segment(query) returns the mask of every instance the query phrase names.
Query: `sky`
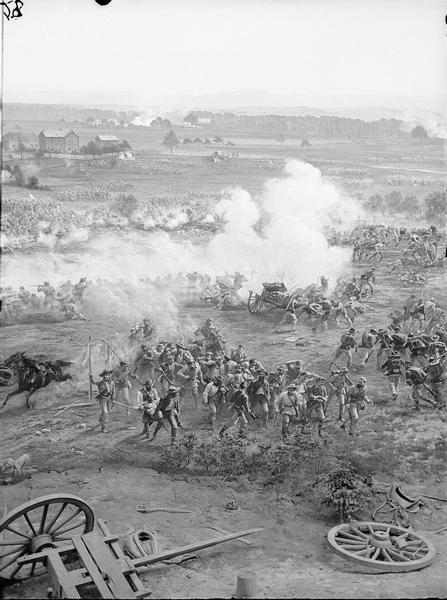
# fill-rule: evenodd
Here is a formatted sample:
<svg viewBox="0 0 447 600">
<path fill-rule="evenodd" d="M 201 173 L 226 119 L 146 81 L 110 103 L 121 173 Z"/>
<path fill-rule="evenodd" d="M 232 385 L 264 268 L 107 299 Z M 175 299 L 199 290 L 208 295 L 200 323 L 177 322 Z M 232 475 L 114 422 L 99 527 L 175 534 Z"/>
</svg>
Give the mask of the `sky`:
<svg viewBox="0 0 447 600">
<path fill-rule="evenodd" d="M 263 90 L 277 94 L 298 95 L 309 99 L 339 98 L 341 103 L 358 97 L 359 104 L 381 103 L 380 97 L 394 98 L 405 105 L 405 98 L 417 96 L 445 96 L 447 87 L 446 24 L 447 3 L 443 0 L 114 0 L 107 6 L 102 8 L 93 0 L 24 0 L 23 17 L 13 21 L 4 21 L 4 99 L 18 100 L 21 91 L 28 102 L 36 92 L 84 92 L 116 90 L 134 94 L 138 104 L 160 96 L 184 94 L 208 94 L 240 90 Z"/>
</svg>

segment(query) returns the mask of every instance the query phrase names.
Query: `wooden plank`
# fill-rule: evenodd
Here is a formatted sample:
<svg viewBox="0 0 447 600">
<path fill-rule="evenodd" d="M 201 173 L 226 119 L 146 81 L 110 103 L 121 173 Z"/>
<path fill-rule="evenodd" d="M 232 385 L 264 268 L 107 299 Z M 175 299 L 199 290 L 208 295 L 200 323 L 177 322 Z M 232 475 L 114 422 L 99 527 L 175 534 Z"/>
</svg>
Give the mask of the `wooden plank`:
<svg viewBox="0 0 447 600">
<path fill-rule="evenodd" d="M 213 538 L 200 542 L 177 548 L 151 556 L 139 558 L 132 561 L 135 568 L 146 566 L 178 556 L 191 553 L 229 541 L 235 539 L 263 531 L 263 528 L 255 528 L 257 529 L 246 530 L 228 534 L 219 538 Z"/>
<path fill-rule="evenodd" d="M 150 595 L 152 592 L 146 589 L 143 583 L 136 572 L 130 559 L 126 557 L 120 544 L 116 541 L 111 540 L 113 537 L 104 520 L 100 518 L 97 519 L 97 524 L 101 531 L 106 536 L 105 541 L 110 547 L 117 560 L 123 568 L 123 571 L 127 576 L 131 584 L 136 591 L 136 598 L 144 598 L 144 596 Z"/>
<path fill-rule="evenodd" d="M 228 535 L 229 532 L 222 529 L 218 528 L 214 526 L 210 526 L 209 528 L 223 534 Z M 243 539 L 244 538 L 236 538 L 236 540 L 246 545 L 251 545 L 252 543 L 251 541 Z"/>
<path fill-rule="evenodd" d="M 73 538 L 73 543 L 91 578 L 94 584 L 101 595 L 102 598 L 109 599 L 115 598 L 110 589 L 104 580 L 102 574 L 98 569 L 95 563 L 85 545 L 82 537 Z"/>
<path fill-rule="evenodd" d="M 83 541 L 97 565 L 100 571 L 107 575 L 108 579 L 108 585 L 114 595 L 113 597 L 119 599 L 136 598 L 135 593 L 126 579 L 117 562 L 114 558 L 109 547 L 104 542 L 102 536 L 101 538 L 95 530 L 82 536 Z"/>
<path fill-rule="evenodd" d="M 67 599 L 80 599 L 81 597 L 69 574 L 66 569 L 64 564 L 57 550 L 51 548 L 47 553 L 47 561 L 46 566 L 56 592 L 58 598 Z"/>
<path fill-rule="evenodd" d="M 35 560 L 41 560 L 47 557 L 49 551 L 54 550 L 50 548 L 38 553 L 32 554 L 22 557 L 17 560 L 17 564 L 26 564 L 32 562 Z M 74 544 L 69 544 L 69 545 L 56 549 L 56 551 L 60 556 L 69 552 L 74 551 Z"/>
</svg>

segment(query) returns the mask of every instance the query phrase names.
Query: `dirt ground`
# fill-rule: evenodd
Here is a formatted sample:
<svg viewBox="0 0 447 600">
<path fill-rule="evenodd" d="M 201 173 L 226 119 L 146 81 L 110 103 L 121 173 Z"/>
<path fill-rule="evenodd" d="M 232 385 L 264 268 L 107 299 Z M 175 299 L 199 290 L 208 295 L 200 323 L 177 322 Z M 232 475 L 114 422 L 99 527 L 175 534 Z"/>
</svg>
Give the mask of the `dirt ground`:
<svg viewBox="0 0 447 600">
<path fill-rule="evenodd" d="M 249 570 L 256 574 L 260 597 L 381 598 L 447 597 L 445 574 L 447 566 L 447 532 L 427 535 L 438 551 L 433 564 L 423 571 L 404 574 L 372 574 L 332 553 L 324 536 L 333 524 L 315 498 L 282 498 L 241 478 L 225 482 L 165 474 L 160 468 L 158 447 L 169 443 L 168 433 L 162 432 L 155 445 L 141 440 L 139 412 L 126 418 L 119 406 L 113 411 L 110 432 L 104 435 L 93 429 L 97 421 L 96 407 L 68 411 L 56 419 L 53 408 L 87 396 L 87 381 L 84 392 L 76 394 L 70 384 L 54 384 L 35 395 L 35 408 L 27 411 L 22 397 L 14 397 L 1 413 L 0 456 L 18 456 L 27 451 L 38 473 L 14 486 L 1 487 L 2 503 L 7 511 L 26 501 L 45 494 L 63 492 L 78 494 L 94 508 L 95 516 L 105 518 L 112 532 L 122 533 L 130 527 L 143 527 L 156 532 L 163 550 L 215 536 L 212 526 L 231 531 L 263 526 L 263 532 L 252 537 L 250 547 L 235 541 L 198 553 L 198 558 L 178 565 L 164 565 L 151 568 L 142 575 L 154 598 L 231 597 L 235 592 L 237 574 Z M 365 374 L 374 404 L 363 413 L 359 427 L 360 437 L 346 442 L 348 448 L 361 449 L 368 471 L 379 481 L 399 480 L 409 493 L 447 497 L 446 453 L 435 453 L 434 441 L 446 438 L 446 413 L 424 409 L 419 413 L 412 412 L 407 387 L 393 404 L 384 377 L 376 368 L 374 356 L 364 369 L 357 354 L 352 371 L 354 375 Z M 230 348 L 240 342 L 269 369 L 287 360 L 301 359 L 315 371 L 325 375 L 341 332 L 332 326 L 327 332 L 313 332 L 303 323 L 293 335 L 272 333 L 280 314 L 274 311 L 251 315 L 244 310 L 222 312 L 199 306 L 182 309 L 198 324 L 211 315 L 225 335 Z M 89 333 L 97 339 L 128 331 L 128 324 L 105 320 L 101 322 L 40 323 L 0 328 L 1 354 L 8 355 L 18 350 L 68 359 L 84 350 Z M 389 310 L 399 307 L 412 290 L 401 285 L 394 274 L 384 275 L 384 264 L 378 269 L 376 294 L 370 303 L 373 309 L 358 319 L 357 330 L 387 324 Z M 447 525 L 447 503 L 428 500 L 414 522 L 416 531 L 431 532 Z M 44 597 L 50 581 L 47 575 L 6 589 L 6 598 Z M 182 410 L 185 432 L 206 428 L 204 407 L 196 414 L 188 398 Z M 445 272 L 432 272 L 424 292 L 443 301 L 447 286 Z M 135 511 L 137 505 L 180 507 L 194 511 L 190 514 L 154 513 L 146 516 Z M 335 407 L 331 406 L 326 436 L 346 436 L 335 424 Z M 286 338 L 306 337 L 312 344 L 298 347 Z M 224 504 L 234 499 L 241 508 L 228 513 Z M 270 424 L 270 435 L 279 439 L 280 424 Z M 255 424 L 251 426 L 254 435 L 264 435 Z M 353 272 L 361 271 L 365 264 L 354 265 Z M 390 252 L 385 263 L 397 258 Z"/>
</svg>

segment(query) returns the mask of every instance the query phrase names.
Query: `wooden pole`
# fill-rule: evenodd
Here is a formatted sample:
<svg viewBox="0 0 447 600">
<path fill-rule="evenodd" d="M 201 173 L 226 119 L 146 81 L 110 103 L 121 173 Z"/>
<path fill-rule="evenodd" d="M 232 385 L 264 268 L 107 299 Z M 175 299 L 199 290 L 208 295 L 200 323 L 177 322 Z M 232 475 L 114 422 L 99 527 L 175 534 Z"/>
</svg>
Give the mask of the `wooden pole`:
<svg viewBox="0 0 447 600">
<path fill-rule="evenodd" d="M 214 546 L 224 542 L 263 531 L 263 528 L 258 528 L 249 530 L 241 531 L 222 536 L 223 537 L 209 539 L 203 542 L 198 542 L 190 545 L 177 548 L 153 556 L 136 559 L 132 561 L 135 568 L 143 567 L 152 564 L 186 554 L 198 551 L 205 548 Z"/>
<path fill-rule="evenodd" d="M 80 399 L 75 402 L 67 406 L 66 407 L 55 414 L 55 417 L 57 417 L 65 412 L 72 407 L 77 405 L 82 402 L 82 399 Z"/>
<path fill-rule="evenodd" d="M 91 374 L 92 376 L 92 371 L 91 350 L 91 337 L 89 334 L 88 343 L 88 359 L 89 379 L 89 397 L 91 402 L 93 398 L 93 396 L 92 382 L 90 376 Z"/>
</svg>

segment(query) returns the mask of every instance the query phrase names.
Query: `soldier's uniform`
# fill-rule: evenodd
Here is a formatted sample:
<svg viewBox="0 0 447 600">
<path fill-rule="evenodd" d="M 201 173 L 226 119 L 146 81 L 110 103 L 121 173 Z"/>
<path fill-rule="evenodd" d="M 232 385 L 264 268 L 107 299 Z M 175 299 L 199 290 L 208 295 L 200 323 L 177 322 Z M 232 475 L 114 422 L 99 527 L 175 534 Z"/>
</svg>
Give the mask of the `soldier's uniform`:
<svg viewBox="0 0 447 600">
<path fill-rule="evenodd" d="M 123 362 L 115 369 L 114 374 L 116 389 L 116 394 L 117 398 L 120 394 L 127 407 L 126 409 L 126 416 L 128 416 L 131 405 L 130 395 L 131 385 L 130 379 L 131 375 L 130 369 L 128 363 Z"/>
<path fill-rule="evenodd" d="M 347 364 L 347 368 L 349 368 L 352 362 L 352 349 L 356 347 L 356 342 L 354 337 L 355 331 L 352 327 L 348 332 L 342 335 L 340 339 L 340 345 L 337 349 L 333 360 L 331 364 L 337 360 L 341 356 L 346 355 L 348 358 Z"/>
<path fill-rule="evenodd" d="M 177 375 L 182 383 L 181 392 L 182 397 L 189 391 L 190 391 L 194 401 L 195 408 L 198 409 L 199 393 L 199 384 L 204 384 L 202 372 L 198 363 L 194 361 L 191 361 L 179 371 Z"/>
<path fill-rule="evenodd" d="M 401 379 L 402 373 L 402 368 L 404 363 L 397 352 L 393 352 L 390 356 L 382 366 L 381 365 L 382 370 L 385 370 L 385 375 L 387 375 L 389 384 L 391 391 L 393 400 L 397 399 L 399 392 L 399 384 Z"/>
<path fill-rule="evenodd" d="M 310 419 L 313 413 L 317 414 L 319 422 L 319 426 L 318 430 L 320 437 L 321 435 L 324 421 L 328 395 L 324 380 L 320 377 L 318 377 L 313 385 L 312 385 L 307 389 L 308 401 L 307 400 L 306 418 Z"/>
<path fill-rule="evenodd" d="M 445 366 L 441 360 L 435 358 L 431 358 L 428 365 L 424 369 L 430 379 L 430 380 L 434 394 L 434 399 L 437 404 L 438 408 L 442 408 L 446 405 L 443 396 L 443 392 L 445 380 Z"/>
<path fill-rule="evenodd" d="M 230 420 L 224 425 L 219 433 L 220 437 L 221 437 L 227 429 L 236 424 L 241 420 L 243 426 L 247 427 L 248 425 L 247 415 L 250 411 L 249 405 L 248 396 L 245 390 L 246 382 L 241 382 L 240 388 L 236 390 L 232 396 L 231 400 L 232 416 Z"/>
<path fill-rule="evenodd" d="M 345 423 L 348 416 L 350 420 L 350 425 L 349 434 L 353 435 L 358 423 L 359 417 L 359 410 L 363 410 L 365 407 L 365 403 L 371 403 L 367 396 L 367 386 L 359 383 L 347 389 L 346 407 L 342 429 L 345 429 Z M 363 382 L 365 378 L 361 378 Z"/>
<path fill-rule="evenodd" d="M 101 432 L 105 433 L 108 420 L 108 415 L 114 401 L 116 392 L 114 383 L 110 378 L 112 371 L 103 371 L 100 375 L 103 379 L 98 382 L 94 382 L 91 374 L 90 377 L 91 382 L 98 387 L 98 393 L 95 397 L 98 402 L 100 411 L 98 422 L 99 421 L 101 428 Z"/>
<path fill-rule="evenodd" d="M 333 395 L 337 399 L 338 409 L 338 420 L 342 421 L 343 419 L 344 409 L 346 397 L 346 390 L 349 383 L 349 379 L 347 375 L 347 369 L 343 369 L 334 371 L 331 371 L 331 384 L 333 388 Z"/>
<path fill-rule="evenodd" d="M 416 410 L 420 410 L 420 400 L 423 399 L 433 405 L 437 404 L 434 401 L 423 396 L 422 392 L 426 381 L 427 374 L 422 368 L 414 366 L 408 361 L 405 365 L 406 369 L 405 375 L 407 384 L 412 387 L 412 391 L 411 396 L 414 402 L 414 407 Z"/>
<path fill-rule="evenodd" d="M 167 395 L 161 399 L 158 405 L 158 411 L 160 411 L 163 418 L 169 421 L 171 428 L 171 445 L 175 442 L 177 435 L 179 424 L 179 400 L 178 393 L 180 388 L 174 386 L 170 386 Z M 159 420 L 156 427 L 152 440 L 154 440 L 162 426 L 162 420 Z"/>
<path fill-rule="evenodd" d="M 157 390 L 150 385 L 146 384 L 143 388 L 140 389 L 137 395 L 138 407 L 143 409 L 143 414 L 142 418 L 143 428 L 142 435 L 146 434 L 148 437 L 150 425 L 162 418 L 161 412 L 158 409 L 158 405 L 160 401 Z"/>
<path fill-rule="evenodd" d="M 290 418 L 296 418 L 302 421 L 305 419 L 306 408 L 301 395 L 296 392 L 296 385 L 292 384 L 287 386 L 287 390 L 281 393 L 276 400 L 275 412 L 281 414 L 282 418 L 282 436 L 287 437 L 289 430 Z"/>
<path fill-rule="evenodd" d="M 211 382 L 206 385 L 203 395 L 204 404 L 208 406 L 210 413 L 209 420 L 212 431 L 214 428 L 217 413 L 220 412 L 222 405 L 225 401 L 227 389 L 223 384 L 222 377 L 218 376 Z"/>
<path fill-rule="evenodd" d="M 268 419 L 270 395 L 270 386 L 265 377 L 268 372 L 261 370 L 259 373 L 258 379 L 250 383 L 249 390 L 250 405 L 252 410 L 254 404 L 259 403 L 262 407 L 264 426 L 267 427 Z"/>
</svg>

